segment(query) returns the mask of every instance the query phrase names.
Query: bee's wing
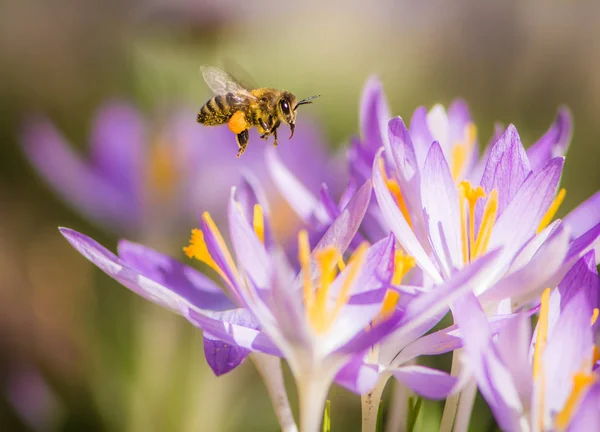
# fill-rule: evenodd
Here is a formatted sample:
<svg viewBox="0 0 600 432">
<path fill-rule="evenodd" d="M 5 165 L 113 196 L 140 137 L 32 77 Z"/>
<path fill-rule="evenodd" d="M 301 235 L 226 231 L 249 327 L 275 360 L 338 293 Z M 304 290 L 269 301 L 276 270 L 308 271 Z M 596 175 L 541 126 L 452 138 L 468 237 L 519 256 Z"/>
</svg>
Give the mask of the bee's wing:
<svg viewBox="0 0 600 432">
<path fill-rule="evenodd" d="M 201 65 L 200 70 L 205 81 L 212 91 L 216 94 L 236 93 L 244 95 L 251 98 L 254 98 L 250 91 L 236 80 L 230 75 L 217 67 L 206 65 Z"/>
</svg>

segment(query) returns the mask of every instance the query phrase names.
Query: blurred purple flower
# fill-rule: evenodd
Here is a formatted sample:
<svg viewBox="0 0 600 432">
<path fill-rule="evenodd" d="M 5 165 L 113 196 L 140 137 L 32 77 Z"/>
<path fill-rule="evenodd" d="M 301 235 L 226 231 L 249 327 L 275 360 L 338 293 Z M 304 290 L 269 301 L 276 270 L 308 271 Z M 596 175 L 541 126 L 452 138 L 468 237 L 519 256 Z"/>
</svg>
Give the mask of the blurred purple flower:
<svg viewBox="0 0 600 432">
<path fill-rule="evenodd" d="M 465 346 L 465 353 L 469 368 L 473 373 L 482 394 L 490 406 L 501 429 L 508 431 L 553 430 L 596 430 L 599 423 L 600 382 L 598 372 L 591 369 L 597 360 L 597 350 L 594 346 L 593 333 L 598 313 L 598 298 L 600 286 L 593 250 L 576 263 L 552 294 L 548 288 L 542 295 L 539 318 L 536 330 L 532 335 L 529 318 L 525 315 L 520 315 L 500 331 L 497 338 L 492 338 L 489 323 L 475 296 L 466 296 L 455 303 L 454 312 Z"/>
<path fill-rule="evenodd" d="M 173 110 L 163 123 L 151 122 L 126 101 L 113 101 L 102 106 L 95 118 L 90 137 L 90 155 L 88 160 L 77 154 L 53 124 L 42 116 L 32 116 L 23 126 L 22 143 L 29 160 L 40 174 L 61 197 L 90 220 L 119 233 L 144 239 L 153 238 L 162 233 L 163 239 L 182 226 L 189 226 L 199 215 L 199 209 L 210 210 L 218 219 L 225 215 L 220 206 L 230 187 L 239 181 L 241 173 L 251 171 L 260 181 L 266 174 L 263 155 L 264 145 L 256 136 L 241 162 L 235 158 L 235 140 L 226 127 L 207 128 L 195 123 L 195 108 Z M 304 181 L 317 187 L 315 173 L 329 172 L 328 181 L 341 185 L 339 168 L 328 166 L 325 146 L 315 127 L 305 120 L 298 128 L 293 141 L 283 143 L 278 149 L 282 158 L 297 170 Z M 273 205 L 281 207 L 282 220 L 275 221 L 278 235 L 284 238 L 294 224 L 280 197 L 270 188 L 265 191 Z"/>
</svg>

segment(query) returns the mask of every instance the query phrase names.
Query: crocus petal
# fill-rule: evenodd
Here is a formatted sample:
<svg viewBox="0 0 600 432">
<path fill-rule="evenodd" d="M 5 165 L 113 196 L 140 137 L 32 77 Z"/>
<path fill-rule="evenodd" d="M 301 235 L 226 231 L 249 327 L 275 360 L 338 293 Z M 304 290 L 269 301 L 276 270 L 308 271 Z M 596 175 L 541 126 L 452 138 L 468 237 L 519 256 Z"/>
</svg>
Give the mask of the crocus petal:
<svg viewBox="0 0 600 432">
<path fill-rule="evenodd" d="M 462 340 L 460 336 L 460 331 L 457 325 L 453 325 L 441 330 L 426 335 L 418 339 L 405 347 L 400 353 L 396 360 L 396 364 L 402 364 L 417 357 L 422 356 L 438 355 L 452 351 L 458 348 L 462 347 Z M 519 315 L 512 314 L 510 315 L 498 315 L 489 317 L 490 333 L 495 334 L 505 327 L 509 321 Z"/>
<path fill-rule="evenodd" d="M 410 134 L 413 140 L 416 157 L 419 168 L 423 167 L 430 148 L 434 140 L 427 124 L 427 109 L 424 107 L 420 107 L 415 110 L 410 123 Z"/>
<path fill-rule="evenodd" d="M 323 249 L 329 247 L 333 247 L 342 253 L 344 253 L 357 233 L 370 201 L 372 188 L 370 180 L 367 180 L 357 191 L 338 217 L 331 224 L 315 248 L 316 249 Z"/>
<path fill-rule="evenodd" d="M 246 309 L 239 309 L 223 312 L 215 312 L 199 311 L 189 308 L 183 310 L 184 316 L 195 326 L 199 328 L 213 337 L 223 341 L 223 342 L 253 351 L 258 351 L 277 356 L 282 356 L 281 351 L 264 332 L 257 330 L 258 324 L 255 318 L 244 321 L 240 321 L 239 316 L 251 317 L 251 313 Z"/>
<path fill-rule="evenodd" d="M 595 383 L 585 396 L 571 422 L 567 430 L 568 432 L 589 431 L 594 430 L 600 423 L 600 383 Z"/>
<path fill-rule="evenodd" d="M 504 211 L 498 218 L 492 232 L 489 245 L 490 249 L 504 244 L 504 253 L 509 259 L 513 257 L 534 234 L 544 214 L 550 205 L 555 195 L 557 186 L 561 176 L 564 158 L 555 158 L 548 162 L 543 169 L 528 176 Z"/>
<path fill-rule="evenodd" d="M 527 155 L 531 163 L 531 168 L 536 171 L 540 169 L 552 158 L 557 157 L 564 156 L 570 143 L 572 134 L 572 117 L 569 111 L 566 107 L 561 107 L 554 122 L 546 133 L 534 144 L 527 150 Z"/>
<path fill-rule="evenodd" d="M 439 263 L 446 277 L 450 276 L 454 269 L 462 267 L 462 258 L 460 232 L 460 221 L 459 200 L 456 187 L 445 158 L 439 143 L 434 142 L 427 157 L 422 173 L 421 195 L 424 218 L 428 226 L 429 237 Z"/>
<path fill-rule="evenodd" d="M 275 247 L 275 242 L 270 222 L 270 211 L 266 193 L 258 180 L 251 172 L 244 172 L 239 184 L 236 189 L 235 200 L 240 206 L 247 220 L 252 224 L 254 217 L 254 209 L 257 204 L 261 206 L 263 214 L 264 234 L 264 244 L 267 249 L 271 249 Z"/>
<path fill-rule="evenodd" d="M 527 401 L 531 400 L 533 385 L 531 368 L 526 366 L 529 364 L 529 346 L 531 339 L 532 332 L 530 318 L 527 314 L 516 314 L 515 318 L 506 321 L 504 326 L 498 333 L 496 345 L 498 349 L 498 353 L 502 360 L 504 365 L 512 377 L 521 401 Z"/>
<path fill-rule="evenodd" d="M 519 394 L 509 371 L 503 364 L 495 350 L 491 349 L 491 331 L 485 315 L 476 297 L 472 294 L 468 294 L 457 300 L 453 306 L 453 314 L 462 334 L 467 361 L 472 370 L 477 382 L 479 389 L 491 408 L 497 421 L 503 430 L 518 430 L 522 411 L 522 404 L 519 398 Z"/>
<path fill-rule="evenodd" d="M 395 368 L 390 370 L 391 373 L 396 379 L 416 393 L 426 398 L 436 400 L 443 399 L 452 394 L 459 392 L 468 381 L 469 374 L 464 368 L 458 377 L 452 376 L 448 373 L 427 367 L 418 365 L 413 365 Z"/>
<path fill-rule="evenodd" d="M 318 198 L 305 187 L 299 179 L 290 172 L 280 159 L 273 148 L 270 148 L 265 151 L 267 167 L 276 186 L 281 194 L 298 215 L 306 222 L 311 222 L 314 218 L 320 223 L 325 224 L 330 221 L 325 210 L 322 206 Z"/>
<path fill-rule="evenodd" d="M 398 346 L 405 346 L 407 336 L 417 328 L 437 314 L 445 311 L 448 306 L 458 298 L 468 292 L 472 291 L 479 285 L 486 285 L 490 283 L 490 270 L 497 265 L 498 259 L 501 255 L 500 250 L 495 250 L 481 257 L 455 274 L 441 285 L 434 288 L 430 291 L 421 295 L 409 303 L 402 317 L 397 326 L 397 331 L 389 337 L 380 352 L 381 363 L 394 365 L 398 364 L 395 359 L 398 355 Z"/>
<path fill-rule="evenodd" d="M 388 226 L 394 234 L 399 242 L 409 255 L 414 257 L 419 266 L 430 276 L 435 283 L 440 283 L 442 278 L 411 229 L 383 180 L 382 175 L 377 165 L 379 156 L 377 156 L 374 163 L 373 174 L 373 182 L 375 194 L 385 221 Z"/>
<path fill-rule="evenodd" d="M 92 239 L 76 231 L 61 227 L 60 232 L 68 240 L 70 244 L 89 260 L 112 278 L 139 295 L 151 301 L 176 313 L 181 314 L 182 307 L 190 307 L 202 309 L 206 309 L 210 306 L 217 306 L 221 309 L 229 304 L 228 300 L 214 294 L 217 288 L 209 287 L 210 281 L 201 277 L 193 281 L 203 283 L 203 288 L 192 286 L 190 278 L 185 282 L 170 280 L 176 291 L 165 286 L 138 271 Z M 150 264 L 145 270 L 150 269 L 149 273 L 155 277 L 156 268 L 159 264 L 157 259 L 155 265 Z M 182 269 L 172 268 L 174 276 Z M 169 263 L 163 262 L 163 268 L 168 268 Z M 193 275 L 191 268 L 187 275 Z"/>
<path fill-rule="evenodd" d="M 554 327 L 552 334 L 548 336 L 548 340 L 543 354 L 544 384 L 544 409 L 550 412 L 559 412 L 564 405 L 570 393 L 573 377 L 589 359 L 594 345 L 592 328 L 590 322 L 593 308 L 590 304 L 585 292 L 579 291 L 569 302 L 561 312 Z"/>
<path fill-rule="evenodd" d="M 235 345 L 229 344 L 217 339 L 213 338 L 205 332 L 204 337 L 204 352 L 208 364 L 215 374 L 217 376 L 223 375 L 237 367 L 246 358 L 250 351 L 244 348 L 241 348 Z"/>
<path fill-rule="evenodd" d="M 259 288 L 267 288 L 270 274 L 270 266 L 268 254 L 252 228 L 235 201 L 235 186 L 231 191 L 228 212 L 228 224 L 230 232 L 230 236 L 237 258 L 239 265 L 251 279 Z M 241 290 L 243 294 L 246 290 Z"/>
<path fill-rule="evenodd" d="M 387 123 L 391 116 L 383 91 L 381 83 L 376 77 L 370 77 L 364 87 L 361 99 L 360 108 L 360 121 L 361 143 L 372 159 L 381 146 L 387 146 Z"/>
<path fill-rule="evenodd" d="M 91 161 L 95 168 L 116 187 L 132 195 L 141 193 L 141 182 L 143 178 L 142 166 L 144 162 L 145 125 L 139 112 L 131 105 L 124 101 L 112 101 L 102 106 L 97 114 L 91 136 Z"/>
<path fill-rule="evenodd" d="M 487 162 L 481 181 L 481 185 L 488 194 L 495 188 L 498 192 L 498 215 L 501 215 L 503 211 L 513 198 L 523 183 L 525 179 L 531 170 L 530 164 L 528 158 L 517 131 L 513 125 L 509 125 L 506 130 L 494 145 L 488 157 Z M 478 211 L 480 217 L 483 212 L 483 205 L 480 205 Z"/>
<path fill-rule="evenodd" d="M 454 99 L 448 108 L 448 127 L 449 141 L 451 145 L 464 140 L 465 128 L 473 121 L 467 104 L 463 99 Z M 476 149 L 477 145 L 474 146 Z"/>
<path fill-rule="evenodd" d="M 503 277 L 494 285 L 485 291 L 477 290 L 481 303 L 487 308 L 491 305 L 495 305 L 502 300 L 510 297 L 513 308 L 517 308 L 539 296 L 542 290 L 548 286 L 554 286 L 560 279 L 559 272 L 567 254 L 569 235 L 567 230 L 560 225 L 550 238 L 538 249 L 530 260 L 519 269 Z"/>
<path fill-rule="evenodd" d="M 119 258 L 132 269 L 144 276 L 164 286 L 180 296 L 186 299 L 192 304 L 199 308 L 219 311 L 235 308 L 234 304 L 214 282 L 193 268 L 185 265 L 170 257 L 145 246 L 120 239 L 118 246 Z"/>
<path fill-rule="evenodd" d="M 600 223 L 600 192 L 598 192 L 589 198 L 573 210 L 563 219 L 564 223 L 568 225 L 571 231 L 572 238 L 576 238 L 580 236 L 597 224 Z"/>
<path fill-rule="evenodd" d="M 74 152 L 56 128 L 43 117 L 30 118 L 23 128 L 22 142 L 28 158 L 45 180 L 75 209 L 81 212 L 87 217 L 104 226 L 114 229 L 132 232 L 137 231 L 140 214 L 140 204 L 135 196 L 131 196 L 125 191 L 120 189 L 94 170 Z"/>
<path fill-rule="evenodd" d="M 335 378 L 335 382 L 345 388 L 359 395 L 366 394 L 374 388 L 379 379 L 379 373 L 378 368 L 376 365 L 364 363 L 359 356 L 355 356 L 352 360 L 343 367 L 337 374 Z"/>
</svg>

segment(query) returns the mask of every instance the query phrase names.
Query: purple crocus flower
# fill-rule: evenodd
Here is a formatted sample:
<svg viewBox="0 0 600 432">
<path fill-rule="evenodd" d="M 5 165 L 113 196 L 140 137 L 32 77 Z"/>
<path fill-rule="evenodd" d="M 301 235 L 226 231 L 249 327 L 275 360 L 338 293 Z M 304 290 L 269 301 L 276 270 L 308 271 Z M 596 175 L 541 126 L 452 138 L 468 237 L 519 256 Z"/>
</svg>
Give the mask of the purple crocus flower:
<svg viewBox="0 0 600 432">
<path fill-rule="evenodd" d="M 466 296 L 455 303 L 454 312 L 465 346 L 464 352 L 469 366 L 476 378 L 479 389 L 491 408 L 500 427 L 505 431 L 594 430 L 598 427 L 598 405 L 600 401 L 600 376 L 593 368 L 598 356 L 593 340 L 593 333 L 598 313 L 598 296 L 600 292 L 600 280 L 596 269 L 594 252 L 592 250 L 576 263 L 555 290 L 546 289 L 541 298 L 540 315 L 536 329 L 532 336 L 529 318 L 525 315 L 520 315 L 501 330 L 496 338 L 492 337 L 487 319 L 475 296 Z"/>
<path fill-rule="evenodd" d="M 199 209 L 210 210 L 218 219 L 225 216 L 219 205 L 232 184 L 239 182 L 242 172 L 251 171 L 261 180 L 266 174 L 263 155 L 264 146 L 260 139 L 252 139 L 256 144 L 245 153 L 243 165 L 236 159 L 235 141 L 227 128 L 207 128 L 195 123 L 194 108 L 182 107 L 171 111 L 163 122 L 154 122 L 146 118 L 130 103 L 123 101 L 112 101 L 104 104 L 99 110 L 94 120 L 90 136 L 90 156 L 85 158 L 75 152 L 63 135 L 48 119 L 42 116 L 31 116 L 23 127 L 22 142 L 27 156 L 37 171 L 64 200 L 90 220 L 119 233 L 160 243 L 180 226 L 188 226 L 199 216 Z M 316 186 L 314 172 L 331 172 L 330 181 L 341 186 L 339 170 L 326 159 L 325 145 L 314 125 L 305 119 L 303 124 L 299 124 L 293 141 L 280 145 L 278 150 L 282 158 L 296 169 L 303 181 Z M 282 238 L 289 234 L 291 214 L 273 187 L 265 190 L 272 204 L 282 210 L 278 214 L 286 221 L 274 220 L 276 233 Z"/>
</svg>

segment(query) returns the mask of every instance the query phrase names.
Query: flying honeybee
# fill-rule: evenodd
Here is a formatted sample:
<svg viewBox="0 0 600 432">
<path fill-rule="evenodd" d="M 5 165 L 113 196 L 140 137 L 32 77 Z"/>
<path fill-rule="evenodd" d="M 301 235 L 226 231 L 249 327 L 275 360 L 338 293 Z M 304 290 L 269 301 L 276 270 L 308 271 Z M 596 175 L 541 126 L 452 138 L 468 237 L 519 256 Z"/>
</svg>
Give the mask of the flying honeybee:
<svg viewBox="0 0 600 432">
<path fill-rule="evenodd" d="M 227 73 L 216 67 L 203 65 L 200 69 L 204 79 L 210 88 L 216 95 L 202 106 L 197 115 L 197 122 L 209 126 L 221 125 L 227 123 L 231 131 L 236 135 L 236 140 L 239 148 L 237 158 L 243 154 L 247 146 L 249 138 L 248 130 L 254 126 L 258 128 L 261 138 L 268 139 L 269 135 L 274 135 L 274 145 L 278 145 L 277 136 L 277 128 L 283 123 L 289 124 L 291 132 L 290 139 L 293 137 L 295 126 L 297 108 L 302 105 L 311 103 L 318 95 L 297 101 L 295 95 L 288 91 L 269 88 L 262 88 L 250 89 L 241 84 Z"/>
</svg>

